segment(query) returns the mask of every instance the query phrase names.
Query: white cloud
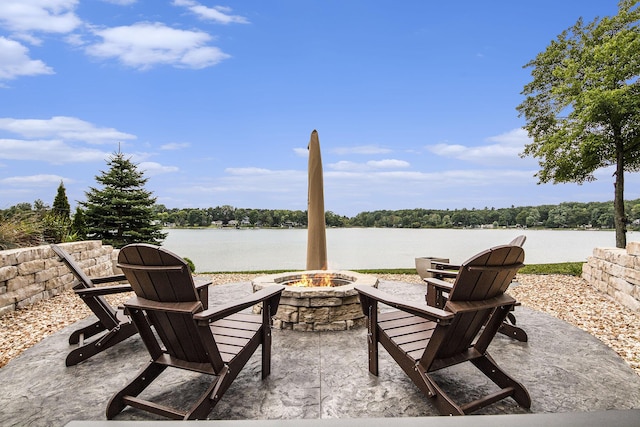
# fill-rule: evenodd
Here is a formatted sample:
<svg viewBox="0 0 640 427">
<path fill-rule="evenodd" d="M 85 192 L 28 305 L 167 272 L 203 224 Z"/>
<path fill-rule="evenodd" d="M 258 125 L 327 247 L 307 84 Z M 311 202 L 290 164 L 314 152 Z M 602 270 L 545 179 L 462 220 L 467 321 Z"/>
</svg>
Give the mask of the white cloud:
<svg viewBox="0 0 640 427">
<path fill-rule="evenodd" d="M 32 76 L 46 74 L 54 74 L 53 70 L 43 62 L 39 60 L 33 60 L 28 55 L 28 48 L 17 42 L 0 36 L 0 80 L 9 80 L 21 76 Z"/>
<path fill-rule="evenodd" d="M 78 47 L 82 46 L 86 44 L 86 42 L 81 34 L 74 33 L 66 36 L 64 39 L 68 44 L 74 47 Z"/>
<path fill-rule="evenodd" d="M 374 154 L 383 154 L 391 152 L 392 150 L 380 147 L 373 145 L 362 145 L 364 146 L 346 147 L 340 147 L 330 150 L 334 153 L 339 155 L 354 154 L 363 154 L 367 155 Z"/>
<path fill-rule="evenodd" d="M 245 24 L 250 22 L 246 18 L 238 15 L 231 15 L 232 8 L 220 6 L 208 7 L 192 0 L 174 0 L 172 5 L 184 7 L 202 19 L 216 22 L 222 24 L 238 23 Z"/>
<path fill-rule="evenodd" d="M 409 163 L 403 160 L 393 159 L 378 160 L 380 161 L 373 160 L 362 163 L 347 161 L 340 161 L 327 165 L 328 168 L 338 171 L 369 171 L 383 169 L 403 169 L 409 167 Z"/>
<path fill-rule="evenodd" d="M 80 0 L 2 0 L 0 3 L 0 25 L 16 33 L 27 33 L 37 31 L 51 33 L 68 33 L 72 31 L 81 24 L 81 20 L 74 12 Z"/>
<path fill-rule="evenodd" d="M 184 149 L 190 147 L 191 143 L 168 143 L 163 145 L 159 148 L 162 150 L 179 150 Z"/>
<path fill-rule="evenodd" d="M 519 159 L 519 155 L 523 150 L 525 145 L 529 140 L 526 132 L 522 129 L 514 129 L 514 130 L 492 137 L 486 138 L 487 141 L 496 143 L 478 146 L 469 146 L 458 144 L 441 143 L 433 145 L 427 147 L 428 150 L 437 155 L 478 163 L 487 164 L 507 164 L 515 159 Z"/>
<path fill-rule="evenodd" d="M 112 128 L 100 128 L 90 123 L 74 117 L 62 116 L 55 116 L 50 119 L 26 119 L 0 118 L 0 130 L 8 131 L 22 136 L 28 138 L 42 138 L 61 139 L 71 141 L 82 141 L 93 144 L 99 144 L 119 142 L 119 141 L 136 139 L 135 135 L 125 133 Z"/>
<path fill-rule="evenodd" d="M 245 167 L 243 168 L 226 168 L 225 171 L 231 175 L 240 176 L 244 175 L 245 176 L 267 175 L 278 174 L 284 171 L 276 171 L 264 168 L 252 167 Z"/>
<path fill-rule="evenodd" d="M 164 166 L 159 163 L 155 162 L 143 162 L 138 164 L 138 166 L 141 170 L 145 172 L 146 176 L 153 176 L 165 173 L 170 173 L 179 171 L 179 168 L 175 166 Z"/>
<path fill-rule="evenodd" d="M 38 174 L 40 175 L 23 176 L 7 177 L 9 178 L 0 179 L 0 181 L 3 185 L 20 186 L 26 185 L 27 186 L 48 186 L 52 184 L 59 184 L 62 180 L 66 183 L 71 183 L 75 181 L 73 180 L 64 178 L 58 175 L 46 174 Z"/>
<path fill-rule="evenodd" d="M 363 170 L 367 167 L 361 163 L 349 161 L 342 160 L 337 162 L 328 164 L 327 168 L 338 171 L 354 171 Z"/>
<path fill-rule="evenodd" d="M 403 160 L 393 159 L 383 159 L 385 160 L 373 161 L 368 161 L 367 164 L 369 166 L 376 169 L 402 168 L 406 168 L 410 166 L 409 162 Z"/>
<path fill-rule="evenodd" d="M 129 5 L 133 4 L 137 2 L 137 0 L 101 0 L 107 3 L 109 3 L 117 5 Z"/>
<path fill-rule="evenodd" d="M 220 179 L 217 187 L 217 191 L 233 192 L 257 192 L 262 194 L 287 193 L 296 192 L 306 188 L 307 182 L 307 171 L 285 170 L 273 170 L 249 167 L 247 168 L 228 168 L 224 171 L 229 175 Z"/>
<path fill-rule="evenodd" d="M 105 160 L 110 154 L 99 150 L 83 147 L 78 147 L 69 145 L 59 140 L 30 140 L 0 139 L 0 159 L 15 160 L 30 160 L 41 161 L 56 164 L 72 163 Z"/>
<path fill-rule="evenodd" d="M 488 141 L 495 142 L 506 145 L 510 145 L 518 147 L 522 147 L 527 144 L 531 141 L 525 129 L 521 128 L 517 128 L 499 135 L 487 138 Z"/>
<path fill-rule="evenodd" d="M 226 54 L 216 47 L 205 45 L 213 39 L 209 34 L 199 31 L 190 31 L 171 28 L 161 23 L 139 22 L 132 25 L 93 30 L 94 34 L 102 38 L 101 42 L 90 45 L 86 49 L 87 54 L 100 58 L 116 58 L 125 65 L 141 70 L 145 70 L 157 65 L 165 64 L 181 68 L 188 68 L 199 69 L 215 65 L 230 56 Z"/>
<path fill-rule="evenodd" d="M 300 157 L 308 157 L 309 151 L 307 148 L 295 148 L 293 149 L 295 154 Z"/>
</svg>

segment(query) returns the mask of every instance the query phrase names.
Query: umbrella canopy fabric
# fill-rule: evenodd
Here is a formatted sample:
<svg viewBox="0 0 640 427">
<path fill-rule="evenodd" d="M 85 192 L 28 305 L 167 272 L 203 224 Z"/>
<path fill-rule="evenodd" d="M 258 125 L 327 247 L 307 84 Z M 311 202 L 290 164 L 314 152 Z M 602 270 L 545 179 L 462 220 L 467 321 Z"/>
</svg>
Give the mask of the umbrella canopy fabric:
<svg viewBox="0 0 640 427">
<path fill-rule="evenodd" d="M 322 164 L 318 134 L 315 129 L 311 134 L 310 141 L 308 147 L 309 152 L 308 171 L 308 227 L 307 250 L 307 257 L 306 270 L 327 270 L 327 262 L 326 233 L 325 219 Z"/>
</svg>

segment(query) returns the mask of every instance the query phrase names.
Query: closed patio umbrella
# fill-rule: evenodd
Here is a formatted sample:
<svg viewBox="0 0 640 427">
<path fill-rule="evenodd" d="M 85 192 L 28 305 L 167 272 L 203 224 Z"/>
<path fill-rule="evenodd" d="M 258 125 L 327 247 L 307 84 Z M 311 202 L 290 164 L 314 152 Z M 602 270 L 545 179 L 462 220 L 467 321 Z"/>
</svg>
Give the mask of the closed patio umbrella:
<svg viewBox="0 0 640 427">
<path fill-rule="evenodd" d="M 308 169 L 308 228 L 307 257 L 306 270 L 327 270 L 327 264 L 326 233 L 324 203 L 322 163 L 318 135 L 315 129 L 311 135 L 310 141 L 308 147 L 309 152 Z"/>
</svg>

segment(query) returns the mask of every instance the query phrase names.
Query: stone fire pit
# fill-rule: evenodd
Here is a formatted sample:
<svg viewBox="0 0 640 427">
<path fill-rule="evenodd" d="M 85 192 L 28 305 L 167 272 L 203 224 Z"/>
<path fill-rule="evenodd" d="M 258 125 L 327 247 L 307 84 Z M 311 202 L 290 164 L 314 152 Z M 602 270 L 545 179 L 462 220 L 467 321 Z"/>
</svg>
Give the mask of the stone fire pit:
<svg viewBox="0 0 640 427">
<path fill-rule="evenodd" d="M 298 331 L 325 331 L 348 330 L 365 324 L 365 318 L 360 306 L 358 294 L 354 288 L 356 284 L 377 287 L 379 283 L 377 277 L 349 271 L 315 270 L 300 272 L 292 272 L 262 276 L 255 278 L 252 282 L 254 292 L 274 284 L 287 285 L 282 294 L 277 314 L 274 317 L 274 327 L 281 329 L 290 329 Z M 294 285 L 302 280 L 304 275 L 308 277 L 314 286 L 305 287 Z M 315 286 L 321 282 L 324 275 L 329 276 L 331 286 Z M 254 311 L 259 312 L 261 308 L 257 307 Z"/>
</svg>

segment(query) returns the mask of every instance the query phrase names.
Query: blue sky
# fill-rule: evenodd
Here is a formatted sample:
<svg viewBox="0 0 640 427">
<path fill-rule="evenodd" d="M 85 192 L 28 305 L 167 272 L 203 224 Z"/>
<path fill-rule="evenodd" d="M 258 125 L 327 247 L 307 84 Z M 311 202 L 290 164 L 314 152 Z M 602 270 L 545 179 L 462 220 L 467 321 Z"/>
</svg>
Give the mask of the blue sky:
<svg viewBox="0 0 640 427">
<path fill-rule="evenodd" d="M 537 160 L 518 156 L 528 138 L 515 108 L 522 100 L 521 89 L 530 79 L 530 70 L 521 68 L 581 16 L 586 20 L 617 13 L 616 0 L 455 1 L 295 0 L 215 2 L 198 0 L 4 0 L 0 1 L 0 209 L 40 199 L 51 206 L 61 179 L 72 206 L 85 199 L 85 193 L 118 147 L 145 171 L 148 189 L 167 207 L 211 207 L 225 204 L 243 208 L 306 209 L 307 146 L 312 130 L 318 129 L 324 168 L 326 209 L 347 216 L 378 209 L 500 207 L 613 200 L 612 170 L 599 170 L 597 182 L 584 184 L 536 185 Z M 625 198 L 640 198 L 640 176 L 627 174 Z"/>
</svg>

